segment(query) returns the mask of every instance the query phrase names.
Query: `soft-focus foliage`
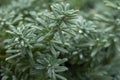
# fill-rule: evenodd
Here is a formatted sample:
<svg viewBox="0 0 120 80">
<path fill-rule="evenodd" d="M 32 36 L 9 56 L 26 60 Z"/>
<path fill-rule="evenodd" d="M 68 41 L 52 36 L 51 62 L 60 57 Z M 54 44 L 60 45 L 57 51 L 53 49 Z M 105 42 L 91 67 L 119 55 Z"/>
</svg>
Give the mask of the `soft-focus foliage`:
<svg viewBox="0 0 120 80">
<path fill-rule="evenodd" d="M 120 22 L 120 18 L 119 14 L 120 10 L 120 0 L 80 0 L 8 0 L 0 0 L 0 43 L 0 63 L 1 67 L 0 72 L 1 72 L 2 80 L 120 80 Z"/>
</svg>

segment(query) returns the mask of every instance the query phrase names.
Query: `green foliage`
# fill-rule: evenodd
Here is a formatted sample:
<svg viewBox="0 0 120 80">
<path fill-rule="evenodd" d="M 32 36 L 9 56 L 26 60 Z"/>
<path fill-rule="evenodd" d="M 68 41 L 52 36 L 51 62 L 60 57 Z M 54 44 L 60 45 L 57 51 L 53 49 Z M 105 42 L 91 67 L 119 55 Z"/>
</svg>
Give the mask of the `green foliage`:
<svg viewBox="0 0 120 80">
<path fill-rule="evenodd" d="M 3 3 L 0 9 L 0 42 L 1 40 L 0 47 L 0 59 L 2 80 L 120 80 L 120 60 L 119 62 L 120 52 L 120 18 L 119 13 L 120 1 L 118 0 L 114 1 L 110 0 L 104 0 L 103 3 L 96 0 L 80 0 L 81 2 L 80 4 L 78 0 L 67 1 L 61 0 L 12 0 L 9 2 L 3 2 Z M 70 4 L 65 2 L 70 2 L 73 8 L 81 9 L 82 11 L 71 9 Z M 102 5 L 102 8 L 98 7 Z M 86 5 L 82 5 L 82 3 L 85 4 Z M 78 4 L 77 6 L 74 4 Z"/>
</svg>

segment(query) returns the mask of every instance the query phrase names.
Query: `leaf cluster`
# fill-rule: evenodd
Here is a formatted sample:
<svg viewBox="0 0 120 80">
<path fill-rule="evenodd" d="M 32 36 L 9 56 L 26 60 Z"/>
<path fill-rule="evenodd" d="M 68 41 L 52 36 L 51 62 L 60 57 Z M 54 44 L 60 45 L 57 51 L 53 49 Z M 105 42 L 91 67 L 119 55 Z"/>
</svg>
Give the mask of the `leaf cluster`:
<svg viewBox="0 0 120 80">
<path fill-rule="evenodd" d="M 47 2 L 50 4 L 46 7 L 49 8 L 46 10 L 38 8 L 38 3 L 41 3 L 37 0 L 12 0 L 11 3 L 6 6 L 3 5 L 0 9 L 0 41 L 3 41 L 0 44 L 0 62 L 2 69 L 1 68 L 2 76 L 2 80 L 120 80 L 120 63 L 119 59 L 120 47 L 120 23 L 119 8 L 120 6 L 118 2 L 120 2 L 119 0 L 115 1 L 105 0 L 104 2 L 107 7 L 102 7 L 107 11 L 101 12 L 100 8 L 94 8 L 95 12 L 88 11 L 87 15 L 84 11 L 82 12 L 70 8 L 70 4 L 61 2 L 54 3 L 50 6 L 53 1 L 52 0 L 48 1 L 46 0 L 42 2 Z M 90 3 L 86 0 L 85 0 L 84 5 Z M 91 0 L 90 4 L 95 1 Z M 110 12 L 114 10 L 114 13 Z M 34 5 L 32 4 L 36 4 L 36 6 Z M 102 5 L 104 4 L 99 3 Z"/>
</svg>

